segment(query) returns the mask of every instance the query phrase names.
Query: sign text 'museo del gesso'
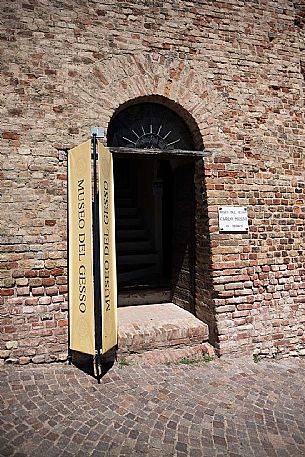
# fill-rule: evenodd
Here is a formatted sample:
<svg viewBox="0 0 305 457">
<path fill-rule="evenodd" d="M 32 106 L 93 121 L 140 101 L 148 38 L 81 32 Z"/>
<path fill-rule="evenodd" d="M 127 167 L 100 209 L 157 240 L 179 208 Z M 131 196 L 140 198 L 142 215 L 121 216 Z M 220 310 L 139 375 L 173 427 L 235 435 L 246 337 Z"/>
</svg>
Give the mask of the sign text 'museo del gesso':
<svg viewBox="0 0 305 457">
<path fill-rule="evenodd" d="M 94 235 L 93 230 L 92 187 L 91 142 L 90 140 L 70 150 L 68 157 L 69 223 L 69 342 L 70 349 L 88 354 L 95 355 L 100 349 L 102 355 L 117 345 L 117 295 L 116 272 L 115 235 L 114 204 L 113 164 L 111 152 L 101 144 L 98 144 L 99 159 L 98 164 L 98 178 L 99 223 L 95 228 L 99 228 L 99 242 L 100 250 L 99 254 L 100 260 L 95 266 L 100 266 L 98 273 L 94 277 L 93 262 L 94 264 L 93 247 Z M 101 325 L 95 325 L 101 313 Z M 94 295 L 94 288 L 98 292 Z"/>
<path fill-rule="evenodd" d="M 93 290 L 93 261 L 92 238 L 92 201 L 91 152 L 91 142 L 90 140 L 70 150 L 68 157 L 68 166 L 69 174 L 68 178 L 69 198 L 69 316 L 70 338 L 70 348 L 77 351 L 95 355 L 95 347 L 94 309 Z"/>
<path fill-rule="evenodd" d="M 247 232 L 249 227 L 248 226 L 248 216 L 246 207 L 228 206 L 223 206 L 219 208 L 219 232 Z"/>
<path fill-rule="evenodd" d="M 117 344 L 117 295 L 116 272 L 115 235 L 114 200 L 113 165 L 112 153 L 99 142 L 99 191 L 100 225 L 100 243 L 101 247 L 100 251 L 101 279 L 102 309 L 102 353 L 105 353 Z"/>
</svg>

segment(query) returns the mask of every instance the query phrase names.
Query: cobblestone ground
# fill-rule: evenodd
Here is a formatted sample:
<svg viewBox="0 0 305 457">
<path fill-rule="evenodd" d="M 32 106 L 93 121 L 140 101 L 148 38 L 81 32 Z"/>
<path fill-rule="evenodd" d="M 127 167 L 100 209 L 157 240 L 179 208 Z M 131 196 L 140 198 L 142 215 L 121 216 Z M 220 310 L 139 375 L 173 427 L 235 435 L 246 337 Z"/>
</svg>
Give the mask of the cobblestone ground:
<svg viewBox="0 0 305 457">
<path fill-rule="evenodd" d="M 10 367 L 1 370 L 0 455 L 17 457 L 90 456 L 224 456 L 236 457 L 261 456 L 305 456 L 304 386 L 305 360 L 289 359 L 274 361 L 262 361 L 256 364 L 247 359 L 219 360 L 192 366 L 180 364 L 151 366 L 115 366 L 105 376 L 100 385 L 88 375 L 72 366 L 62 365 Z"/>
</svg>

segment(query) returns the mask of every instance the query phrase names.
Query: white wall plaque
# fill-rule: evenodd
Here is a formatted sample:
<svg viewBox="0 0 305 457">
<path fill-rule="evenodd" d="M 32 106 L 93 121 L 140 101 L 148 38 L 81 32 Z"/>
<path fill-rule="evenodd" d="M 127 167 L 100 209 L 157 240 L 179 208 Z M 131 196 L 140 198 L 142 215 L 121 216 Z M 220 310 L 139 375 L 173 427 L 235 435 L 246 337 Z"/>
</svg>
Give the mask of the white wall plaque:
<svg viewBox="0 0 305 457">
<path fill-rule="evenodd" d="M 248 226 L 248 216 L 246 207 L 227 206 L 223 206 L 218 208 L 219 214 L 219 232 L 247 232 L 249 227 Z"/>
</svg>

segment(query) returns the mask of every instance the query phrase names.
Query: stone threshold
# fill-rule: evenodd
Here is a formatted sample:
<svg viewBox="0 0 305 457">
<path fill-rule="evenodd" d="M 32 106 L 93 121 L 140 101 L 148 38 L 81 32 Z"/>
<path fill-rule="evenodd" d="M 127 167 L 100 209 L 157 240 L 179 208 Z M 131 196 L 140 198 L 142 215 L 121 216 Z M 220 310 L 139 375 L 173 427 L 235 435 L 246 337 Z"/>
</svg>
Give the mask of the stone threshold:
<svg viewBox="0 0 305 457">
<path fill-rule="evenodd" d="M 124 357 L 136 361 L 151 363 L 155 361 L 164 362 L 170 362 L 183 357 L 198 359 L 207 353 L 210 357 L 214 355 L 213 347 L 208 344 L 209 333 L 207 324 L 204 323 L 187 311 L 172 303 L 129 306 L 118 309 L 118 359 Z"/>
</svg>

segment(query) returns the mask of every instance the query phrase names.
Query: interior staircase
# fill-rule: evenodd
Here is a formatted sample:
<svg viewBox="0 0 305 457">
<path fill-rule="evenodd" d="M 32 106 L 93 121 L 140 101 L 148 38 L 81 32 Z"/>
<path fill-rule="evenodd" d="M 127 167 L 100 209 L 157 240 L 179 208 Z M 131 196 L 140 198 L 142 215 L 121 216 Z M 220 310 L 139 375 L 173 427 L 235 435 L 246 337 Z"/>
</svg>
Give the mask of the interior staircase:
<svg viewBox="0 0 305 457">
<path fill-rule="evenodd" d="M 158 254 L 154 248 L 151 233 L 145 222 L 137 203 L 137 199 L 131 189 L 117 187 L 115 196 L 116 218 L 116 238 L 117 260 L 117 276 L 119 288 L 126 288 L 135 284 L 138 286 L 144 286 L 148 284 L 150 278 L 157 272 Z"/>
</svg>

